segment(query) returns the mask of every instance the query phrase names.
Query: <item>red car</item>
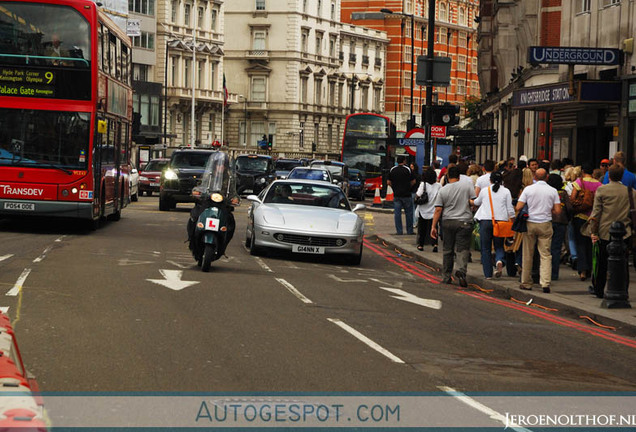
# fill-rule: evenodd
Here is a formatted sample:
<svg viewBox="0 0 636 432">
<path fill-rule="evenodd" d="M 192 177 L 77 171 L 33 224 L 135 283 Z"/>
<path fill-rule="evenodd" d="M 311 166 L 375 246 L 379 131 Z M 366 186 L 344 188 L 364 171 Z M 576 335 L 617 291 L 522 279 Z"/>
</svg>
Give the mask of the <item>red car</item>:
<svg viewBox="0 0 636 432">
<path fill-rule="evenodd" d="M 147 196 L 151 196 L 153 192 L 159 192 L 160 188 L 160 177 L 163 170 L 169 162 L 170 158 L 161 158 L 159 159 L 153 159 L 149 161 L 140 173 L 139 182 L 139 193 L 141 196 L 145 192 Z"/>
</svg>

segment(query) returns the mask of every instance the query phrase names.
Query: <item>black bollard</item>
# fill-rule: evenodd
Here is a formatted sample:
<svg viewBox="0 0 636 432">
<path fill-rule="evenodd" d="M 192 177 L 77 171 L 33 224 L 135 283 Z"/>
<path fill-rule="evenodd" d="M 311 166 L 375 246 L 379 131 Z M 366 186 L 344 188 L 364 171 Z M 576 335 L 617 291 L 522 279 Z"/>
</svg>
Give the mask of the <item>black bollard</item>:
<svg viewBox="0 0 636 432">
<path fill-rule="evenodd" d="M 628 272 L 628 250 L 623 238 L 626 233 L 626 228 L 622 222 L 618 221 L 612 224 L 610 228 L 611 241 L 607 247 L 608 257 L 608 273 L 607 287 L 601 307 L 606 308 L 632 308 L 628 299 L 628 287 L 629 283 Z"/>
</svg>

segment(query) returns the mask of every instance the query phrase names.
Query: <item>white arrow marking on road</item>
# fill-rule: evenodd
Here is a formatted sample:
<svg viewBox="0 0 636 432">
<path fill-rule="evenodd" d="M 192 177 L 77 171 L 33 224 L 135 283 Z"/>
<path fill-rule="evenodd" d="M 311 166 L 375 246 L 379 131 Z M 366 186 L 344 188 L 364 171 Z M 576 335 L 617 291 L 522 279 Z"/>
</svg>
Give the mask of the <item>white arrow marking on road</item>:
<svg viewBox="0 0 636 432">
<path fill-rule="evenodd" d="M 375 278 L 371 278 L 370 280 L 384 285 L 390 285 L 392 284 Z M 403 282 L 394 282 L 393 285 L 393 287 L 398 288 L 402 288 L 403 284 Z"/>
<path fill-rule="evenodd" d="M 383 287 L 379 287 L 382 289 L 397 294 L 391 297 L 396 299 L 401 300 L 437 310 L 441 309 L 442 305 L 441 301 L 437 300 L 425 299 L 420 298 L 414 295 L 399 289 Z"/>
<path fill-rule="evenodd" d="M 328 277 L 333 279 L 338 282 L 345 283 L 352 283 L 350 282 L 357 283 L 355 282 L 359 283 L 366 282 L 368 281 L 365 279 L 342 279 L 333 274 L 329 274 Z"/>
<path fill-rule="evenodd" d="M 182 281 L 181 278 L 184 271 L 178 270 L 173 270 L 159 269 L 160 273 L 166 278 L 162 280 L 152 279 L 145 279 L 151 282 L 161 285 L 173 290 L 178 291 L 193 285 L 199 283 L 199 281 Z"/>
<path fill-rule="evenodd" d="M 3 261 L 8 259 L 12 257 L 13 256 L 15 255 L 12 254 L 8 255 L 0 256 L 0 261 Z"/>
<path fill-rule="evenodd" d="M 0 307 L 0 312 L 4 313 L 2 314 L 7 314 L 7 313 L 9 309 L 9 307 Z"/>
</svg>

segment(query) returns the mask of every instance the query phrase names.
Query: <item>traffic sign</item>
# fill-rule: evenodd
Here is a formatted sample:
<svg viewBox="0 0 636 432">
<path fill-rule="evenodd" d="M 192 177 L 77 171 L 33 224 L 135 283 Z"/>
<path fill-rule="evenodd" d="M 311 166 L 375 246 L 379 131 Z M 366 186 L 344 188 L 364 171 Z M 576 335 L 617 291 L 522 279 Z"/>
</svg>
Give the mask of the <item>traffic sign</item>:
<svg viewBox="0 0 636 432">
<path fill-rule="evenodd" d="M 425 143 L 425 130 L 421 128 L 414 128 L 405 133 L 405 139 L 414 140 L 416 145 L 405 145 L 405 151 L 412 156 L 416 156 L 418 144 L 423 147 Z"/>
<path fill-rule="evenodd" d="M 445 138 L 446 136 L 446 126 L 433 126 L 432 124 L 431 129 L 431 137 L 434 138 Z"/>
</svg>

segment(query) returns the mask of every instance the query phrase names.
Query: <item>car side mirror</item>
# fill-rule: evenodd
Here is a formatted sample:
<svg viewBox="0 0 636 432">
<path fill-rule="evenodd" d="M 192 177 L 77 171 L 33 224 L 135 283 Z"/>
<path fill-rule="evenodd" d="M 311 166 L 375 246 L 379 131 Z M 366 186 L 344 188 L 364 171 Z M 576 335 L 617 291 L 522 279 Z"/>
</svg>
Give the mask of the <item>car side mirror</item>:
<svg viewBox="0 0 636 432">
<path fill-rule="evenodd" d="M 262 201 L 257 197 L 259 196 L 253 195 L 248 195 L 247 198 L 249 201 L 257 203 L 262 204 Z"/>
<path fill-rule="evenodd" d="M 355 212 L 357 211 L 366 209 L 366 205 L 362 204 L 357 204 L 353 209 L 352 211 Z"/>
</svg>

